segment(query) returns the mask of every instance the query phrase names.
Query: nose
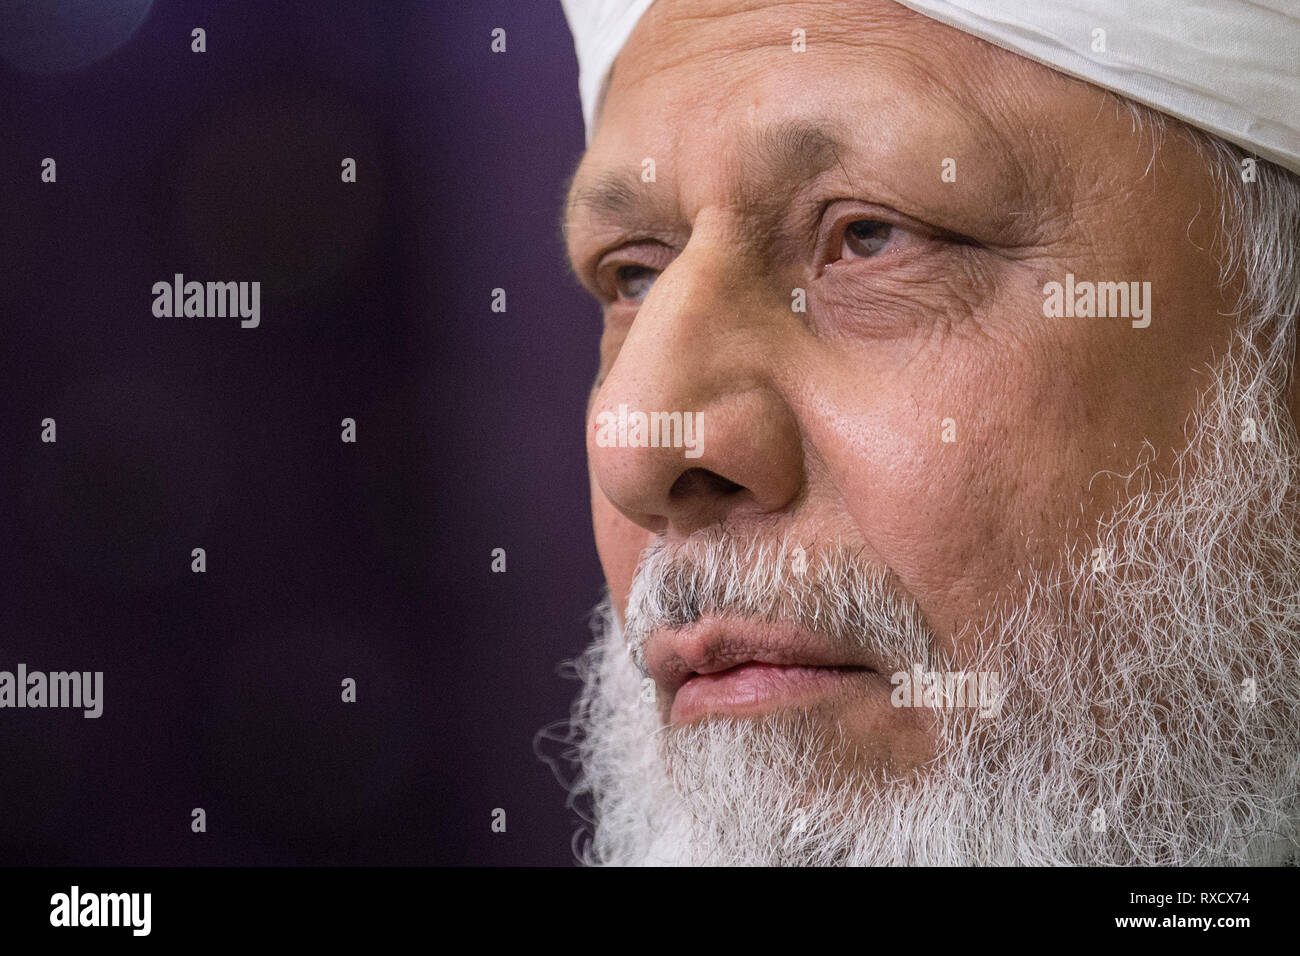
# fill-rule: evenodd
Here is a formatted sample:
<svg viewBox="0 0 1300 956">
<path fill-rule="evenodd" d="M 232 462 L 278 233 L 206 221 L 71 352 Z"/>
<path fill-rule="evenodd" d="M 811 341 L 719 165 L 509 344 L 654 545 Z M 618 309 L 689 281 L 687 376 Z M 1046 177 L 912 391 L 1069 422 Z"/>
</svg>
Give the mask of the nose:
<svg viewBox="0 0 1300 956">
<path fill-rule="evenodd" d="M 644 299 L 612 366 L 593 397 L 588 418 L 587 441 L 594 480 L 600 491 L 625 517 L 651 531 L 682 536 L 724 520 L 755 518 L 784 511 L 796 500 L 803 485 L 803 453 L 797 419 L 781 386 L 781 363 L 790 360 L 783 347 L 791 331 L 792 315 L 778 312 L 782 308 L 745 265 L 713 245 L 689 244 L 659 276 Z"/>
</svg>

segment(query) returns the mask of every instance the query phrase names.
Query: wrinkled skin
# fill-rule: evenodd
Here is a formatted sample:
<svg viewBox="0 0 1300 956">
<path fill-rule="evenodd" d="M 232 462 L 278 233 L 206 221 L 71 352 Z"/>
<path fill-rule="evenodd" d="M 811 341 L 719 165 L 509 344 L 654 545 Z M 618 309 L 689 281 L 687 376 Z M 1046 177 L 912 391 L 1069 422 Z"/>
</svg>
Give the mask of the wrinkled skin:
<svg viewBox="0 0 1300 956">
<path fill-rule="evenodd" d="M 598 552 L 618 611 L 623 612 L 639 554 L 658 534 L 677 542 L 711 525 L 856 545 L 872 563 L 891 569 L 942 640 L 1016 596 L 1019 572 L 1056 565 L 1069 541 L 1085 549 L 1091 527 L 1124 496 L 1123 476 L 1150 442 L 1159 473 L 1185 444 L 1183 427 L 1210 365 L 1230 344 L 1235 286 L 1219 289 L 1214 230 L 1220 213 L 1204 163 L 1179 135 L 1166 135 L 1156 155 L 1152 136 L 1103 92 L 884 0 L 783 3 L 660 0 L 650 8 L 617 59 L 593 141 L 576 174 L 566 227 L 570 256 L 579 279 L 605 304 L 600 367 L 586 422 Z M 1151 282 L 1152 322 L 1141 330 L 1124 318 L 1044 318 L 1042 285 L 1068 273 L 1080 280 Z M 688 460 L 679 448 L 600 447 L 593 416 L 625 403 L 632 409 L 703 412 L 703 457 Z M 903 718 L 880 718 L 879 701 L 831 701 L 825 713 L 892 762 L 917 763 L 930 751 L 925 730 Z M 772 131 L 792 122 L 833 130 L 842 143 L 811 169 L 785 168 L 760 154 L 784 139 Z M 888 243 L 868 254 L 845 236 L 846 225 L 861 219 L 890 223 Z M 626 178 L 622 203 L 592 201 L 593 190 L 612 177 Z M 624 282 L 630 293 L 617 298 L 617 268 L 640 266 L 653 283 Z M 807 51 L 791 52 L 791 30 L 806 30 Z M 957 182 L 940 181 L 946 158 L 956 159 Z M 807 312 L 791 311 L 795 288 L 806 289 Z M 655 160 L 655 183 L 640 179 L 646 157 Z M 957 441 L 943 442 L 944 419 L 953 419 Z"/>
</svg>

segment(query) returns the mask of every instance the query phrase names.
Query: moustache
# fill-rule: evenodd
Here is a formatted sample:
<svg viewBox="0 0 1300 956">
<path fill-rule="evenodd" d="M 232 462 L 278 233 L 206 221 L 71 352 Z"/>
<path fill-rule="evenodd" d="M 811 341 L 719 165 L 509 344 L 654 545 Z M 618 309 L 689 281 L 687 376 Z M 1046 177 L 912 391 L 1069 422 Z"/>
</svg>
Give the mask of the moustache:
<svg viewBox="0 0 1300 956">
<path fill-rule="evenodd" d="M 661 538 L 642 552 L 629 594 L 623 629 L 628 654 L 643 676 L 647 674 L 645 644 L 657 630 L 678 630 L 712 614 L 794 626 L 818 635 L 834 644 L 892 664 L 899 670 L 919 665 L 930 671 L 939 666 L 936 636 L 918 606 L 890 570 L 866 559 L 863 548 L 840 543 L 804 543 L 788 536 L 739 535 L 713 527 L 674 545 Z"/>
</svg>

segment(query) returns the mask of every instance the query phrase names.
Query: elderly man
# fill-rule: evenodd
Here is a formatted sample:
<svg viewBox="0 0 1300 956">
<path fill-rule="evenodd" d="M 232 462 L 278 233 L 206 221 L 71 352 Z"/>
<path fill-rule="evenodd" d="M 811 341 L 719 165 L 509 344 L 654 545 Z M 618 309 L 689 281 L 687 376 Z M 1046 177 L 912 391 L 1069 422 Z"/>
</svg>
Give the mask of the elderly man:
<svg viewBox="0 0 1300 956">
<path fill-rule="evenodd" d="M 1278 1 L 1180 7 L 1172 3 L 831 0 L 565 0 L 580 57 L 589 141 L 563 211 L 572 269 L 604 310 L 599 371 L 587 415 L 595 537 L 609 589 L 573 719 L 579 796 L 593 804 L 595 827 L 584 856 L 594 863 L 961 864 L 1241 864 L 1291 861 L 1300 840 L 1300 396 L 1294 382 L 1300 224 L 1300 21 Z"/>
</svg>

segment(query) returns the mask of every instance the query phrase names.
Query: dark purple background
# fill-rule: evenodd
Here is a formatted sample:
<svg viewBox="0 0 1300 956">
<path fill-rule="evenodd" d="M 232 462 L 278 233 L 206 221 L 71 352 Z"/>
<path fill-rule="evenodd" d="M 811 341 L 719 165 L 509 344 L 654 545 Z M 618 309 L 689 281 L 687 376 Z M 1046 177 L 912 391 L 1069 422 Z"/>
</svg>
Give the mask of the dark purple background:
<svg viewBox="0 0 1300 956">
<path fill-rule="evenodd" d="M 596 361 L 598 313 L 565 271 L 556 222 L 563 185 L 583 146 L 573 47 L 558 2 L 260 2 L 159 0 L 133 37 L 105 59 L 64 73 L 34 76 L 0 60 L 0 481 L 0 670 L 104 670 L 104 716 L 94 721 L 68 710 L 0 710 L 0 864 L 569 864 L 577 821 L 551 771 L 534 753 L 534 733 L 565 714 L 577 687 L 557 667 L 582 649 L 601 580 L 591 539 L 582 433 L 583 404 Z M 179 271 L 189 279 L 262 282 L 261 327 L 241 330 L 237 319 L 153 317 L 151 285 Z M 0 30 L 13 37 L 14 0 L 0 0 Z M 357 158 L 358 184 L 340 183 L 342 157 Z M 339 441 L 344 416 L 358 420 L 358 444 Z M 207 574 L 190 572 L 191 548 L 207 548 Z M 42 418 L 57 419 L 58 444 L 40 442 Z M 490 573 L 492 548 L 507 549 L 508 573 Z M 191 808 L 207 809 L 208 833 L 191 833 Z M 340 702 L 342 678 L 358 680 L 358 703 Z M 39 181 L 43 157 L 57 159 L 57 184 Z M 490 31 L 507 29 L 507 53 L 490 52 Z M 190 52 L 194 26 L 207 29 L 207 53 Z M 492 288 L 507 289 L 507 313 L 490 311 Z M 491 832 L 496 807 L 507 810 L 507 833 Z"/>
</svg>

